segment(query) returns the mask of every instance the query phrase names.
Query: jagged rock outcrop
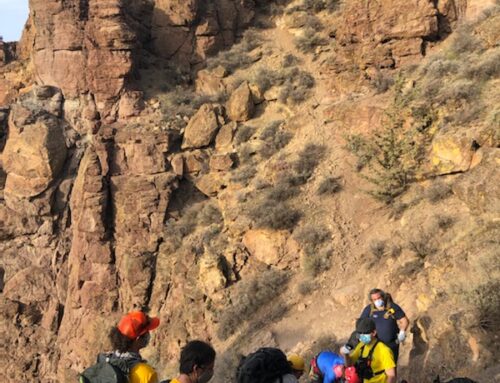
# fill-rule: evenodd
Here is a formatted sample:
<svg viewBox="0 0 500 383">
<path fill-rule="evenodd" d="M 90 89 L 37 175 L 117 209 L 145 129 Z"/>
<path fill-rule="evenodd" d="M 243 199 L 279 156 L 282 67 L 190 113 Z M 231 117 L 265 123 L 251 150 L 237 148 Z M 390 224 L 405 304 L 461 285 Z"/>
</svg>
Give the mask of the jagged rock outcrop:
<svg viewBox="0 0 500 383">
<path fill-rule="evenodd" d="M 62 112 L 62 96 L 59 90 L 49 87 L 40 87 L 21 97 L 20 102 L 13 106 L 9 121 L 9 135 L 3 153 L 3 167 L 7 175 L 6 180 L 4 194 L 7 206 L 21 214 L 35 215 L 42 214 L 47 214 L 47 199 L 37 206 L 31 200 L 46 191 L 62 170 L 66 159 L 67 149 L 63 122 L 61 118 Z M 46 198 L 51 198 L 50 192 Z"/>
<path fill-rule="evenodd" d="M 257 0 L 31 0 L 31 15 L 16 55 L 27 62 L 15 70 L 33 72 L 33 77 L 7 74 L 5 47 L 0 53 L 0 320 L 4 343 L 11 345 L 5 358 L 0 358 L 0 379 L 7 381 L 70 381 L 95 359 L 95 351 L 107 349 L 106 333 L 119 314 L 129 309 L 144 307 L 161 317 L 163 328 L 158 330 L 152 344 L 159 367 L 178 359 L 179 348 L 187 339 L 215 337 L 225 306 L 238 301 L 227 288 L 267 269 L 294 273 L 301 261 L 301 246 L 289 232 L 258 227 L 247 215 L 263 195 L 279 192 L 277 204 L 298 197 L 301 210 L 318 210 L 311 223 L 322 218 L 315 201 L 321 198 L 321 210 L 331 209 L 327 229 L 332 229 L 338 266 L 332 279 L 318 279 L 318 288 L 333 281 L 337 292 L 331 310 L 339 310 L 361 302 L 360 286 L 340 288 L 356 271 L 349 264 L 369 257 L 359 247 L 369 231 L 383 229 L 369 218 L 386 219 L 375 209 L 365 209 L 366 196 L 358 192 L 355 177 L 345 177 L 350 199 L 337 200 L 337 195 L 316 195 L 324 177 L 336 176 L 349 167 L 339 158 L 341 136 L 346 127 L 365 132 L 378 127 L 386 104 L 384 94 L 374 101 L 349 89 L 350 105 L 330 89 L 322 88 L 314 105 L 288 105 L 278 102 L 280 86 L 272 86 L 266 93 L 221 66 L 201 72 L 196 85 L 200 94 L 214 96 L 234 90 L 225 110 L 220 104 L 205 104 L 194 113 L 185 129 L 168 130 L 163 123 L 173 111 L 163 107 L 163 94 L 154 94 L 144 103 L 139 71 L 151 55 L 161 63 L 178 64 L 184 69 L 200 68 L 207 56 L 230 46 L 255 15 Z M 437 2 L 392 0 L 379 2 L 345 2 L 335 36 L 345 54 L 363 70 L 397 67 L 421 57 L 427 41 L 442 37 L 480 1 L 450 0 Z M 482 215 L 498 212 L 498 152 L 485 146 L 476 151 L 473 140 L 461 135 L 437 137 L 434 142 L 435 174 L 452 176 L 454 206 Z M 443 278 L 438 272 L 448 269 L 426 254 L 415 260 L 403 254 L 376 260 L 387 264 L 372 283 L 389 281 L 406 292 L 407 304 L 413 311 L 413 268 L 433 273 L 433 283 Z M 315 171 L 315 157 L 300 161 L 302 144 L 319 136 L 328 148 L 329 167 Z M 289 142 L 282 129 L 290 117 L 290 129 L 298 138 L 286 155 L 273 156 Z M 280 62 L 289 42 L 286 38 L 271 50 L 269 63 Z M 418 312 L 429 310 L 445 288 L 425 287 L 429 303 Z M 212 198 L 219 198 L 220 216 L 208 215 L 202 208 Z M 405 223 L 415 232 L 414 220 L 406 217 L 393 223 L 400 226 L 393 237 L 402 238 Z M 229 349 L 245 337 L 219 340 L 221 346 Z M 288 177 L 286 190 L 274 189 L 281 177 Z M 399 271 L 408 268 L 409 280 L 399 284 Z M 316 70 L 317 61 L 304 57 L 298 60 Z M 404 206 L 409 210 L 425 198 L 419 197 Z M 345 210 L 361 212 L 359 217 L 346 218 Z M 289 298 L 291 307 L 299 299 L 295 293 Z M 267 214 L 273 206 L 263 205 L 261 214 Z M 458 244 L 454 260 L 462 259 Z M 275 82 L 272 74 L 280 68 L 270 68 L 269 78 Z M 197 104 L 190 99 L 178 107 Z M 314 131 L 304 131 L 314 120 Z M 256 117 L 248 126 L 239 123 Z M 268 55 L 264 45 L 259 55 Z M 263 166 L 257 162 L 272 158 Z"/>
<path fill-rule="evenodd" d="M 224 123 L 224 119 L 222 111 L 220 107 L 209 104 L 204 104 L 190 120 L 185 130 L 182 148 L 185 149 L 201 148 L 207 146 L 212 142 L 216 135 L 220 125 Z"/>
<path fill-rule="evenodd" d="M 253 16 L 254 1 L 221 0 L 208 2 L 195 0 L 190 1 L 108 0 L 72 0 L 64 3 L 54 0 L 46 1 L 30 0 L 31 15 L 26 29 L 37 31 L 32 35 L 24 37 L 23 48 L 33 43 L 32 56 L 36 78 L 39 83 L 60 87 L 66 99 L 76 99 L 88 93 L 92 94 L 97 110 L 105 117 L 116 118 L 116 111 L 113 107 L 132 81 L 133 72 L 140 60 L 137 56 L 141 49 L 145 48 L 149 39 L 153 39 L 156 52 L 161 56 L 187 65 L 200 63 L 205 57 L 233 44 L 239 31 L 250 23 Z"/>
<path fill-rule="evenodd" d="M 416 56 L 420 56 L 424 50 L 424 39 L 436 38 L 438 34 L 438 12 L 430 1 L 406 1 L 392 0 L 383 3 L 374 1 L 362 2 L 358 1 L 350 2 L 337 31 L 336 37 L 341 45 L 354 45 L 358 55 L 359 65 L 366 68 L 372 66 L 380 68 L 388 68 L 398 66 L 403 62 Z"/>
<path fill-rule="evenodd" d="M 254 16 L 255 1 L 249 0 L 156 0 L 155 4 L 152 23 L 152 35 L 157 53 L 166 58 L 172 58 L 184 64 L 200 64 L 206 57 L 232 45 L 235 41 L 238 32 L 248 25 Z"/>
</svg>

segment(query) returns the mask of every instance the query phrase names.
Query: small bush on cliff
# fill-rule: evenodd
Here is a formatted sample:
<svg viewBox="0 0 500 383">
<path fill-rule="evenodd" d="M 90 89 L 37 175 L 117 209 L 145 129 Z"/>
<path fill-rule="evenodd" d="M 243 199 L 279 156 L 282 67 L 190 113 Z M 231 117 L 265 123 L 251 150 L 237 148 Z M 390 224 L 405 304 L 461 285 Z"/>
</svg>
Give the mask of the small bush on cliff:
<svg viewBox="0 0 500 383">
<path fill-rule="evenodd" d="M 281 88 L 278 95 L 278 100 L 283 103 L 290 104 L 297 104 L 304 101 L 309 97 L 311 90 L 315 85 L 315 78 L 309 73 L 299 69 L 296 65 L 288 67 L 284 67 L 280 70 L 270 70 L 266 68 L 259 68 L 252 76 L 249 81 L 257 85 L 261 92 L 265 92 L 273 86 Z"/>
<path fill-rule="evenodd" d="M 239 127 L 238 126 L 234 139 L 234 141 L 236 145 L 240 145 L 245 142 L 246 142 L 252 137 L 255 132 L 255 128 L 252 127 L 247 125 L 243 125 Z"/>
<path fill-rule="evenodd" d="M 467 301 L 475 306 L 477 313 L 477 322 L 480 328 L 487 331 L 498 334 L 500 330 L 500 283 L 497 281 L 490 281 L 492 282 L 487 282 L 477 287 L 466 296 Z"/>
<path fill-rule="evenodd" d="M 296 209 L 286 202 L 278 202 L 268 199 L 264 199 L 263 201 L 257 202 L 252 204 L 248 211 L 248 215 L 253 221 L 256 228 L 267 228 L 275 230 L 289 230 L 293 229 L 299 220 L 302 214 Z"/>
<path fill-rule="evenodd" d="M 318 34 L 315 29 L 307 28 L 301 35 L 295 38 L 294 43 L 296 48 L 300 51 L 304 53 L 310 53 L 314 51 L 318 46 L 324 45 L 327 43 L 325 39 Z"/>
<path fill-rule="evenodd" d="M 329 269 L 330 265 L 330 260 L 333 250 L 330 246 L 325 246 L 331 235 L 330 231 L 324 227 L 316 224 L 309 224 L 297 230 L 294 234 L 294 239 L 300 244 L 303 251 L 302 262 L 302 267 L 306 275 L 313 277 L 325 270 Z"/>
<path fill-rule="evenodd" d="M 328 177 L 321 181 L 321 182 L 318 187 L 317 192 L 318 195 L 332 195 L 337 193 L 342 190 L 342 185 L 339 177 Z"/>
<path fill-rule="evenodd" d="M 269 158 L 277 152 L 284 148 L 288 144 L 292 138 L 292 134 L 279 128 L 283 123 L 283 121 L 274 121 L 264 128 L 259 137 L 263 142 L 260 148 L 259 153 L 265 159 Z"/>
<path fill-rule="evenodd" d="M 250 319 L 261 309 L 272 302 L 286 286 L 289 277 L 286 273 L 272 269 L 262 273 L 248 282 L 241 282 L 233 295 L 230 305 L 223 311 L 219 321 L 219 325 L 217 334 L 220 339 L 224 339 L 233 334 L 242 324 Z"/>
<path fill-rule="evenodd" d="M 324 10 L 326 10 L 332 12 L 338 9 L 339 4 L 339 0 L 304 0 L 303 5 L 305 8 L 314 12 L 320 12 Z"/>
</svg>

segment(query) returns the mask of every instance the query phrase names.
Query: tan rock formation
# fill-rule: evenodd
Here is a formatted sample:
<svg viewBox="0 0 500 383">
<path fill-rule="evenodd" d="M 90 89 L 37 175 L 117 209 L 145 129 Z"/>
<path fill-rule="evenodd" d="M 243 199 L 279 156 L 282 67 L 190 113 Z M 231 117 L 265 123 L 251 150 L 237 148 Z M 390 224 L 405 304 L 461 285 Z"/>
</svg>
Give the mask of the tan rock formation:
<svg viewBox="0 0 500 383">
<path fill-rule="evenodd" d="M 235 121 L 240 122 L 246 121 L 252 118 L 255 108 L 251 91 L 247 82 L 243 82 L 233 93 L 230 98 L 227 104 L 227 110 L 228 116 L 231 120 Z"/>
<path fill-rule="evenodd" d="M 500 164 L 500 156 L 499 149 L 489 148 L 485 149 L 481 149 L 482 162 L 470 171 L 460 176 L 453 186 L 453 190 L 456 195 L 466 203 L 474 214 L 490 214 L 498 216 L 500 212 L 500 191 L 497 185 L 500 185 L 500 175 L 498 171 Z"/>
<path fill-rule="evenodd" d="M 271 265 L 281 267 L 287 267 L 289 262 L 298 256 L 298 248 L 294 242 L 294 240 L 289 237 L 289 233 L 285 231 L 259 230 L 249 230 L 243 237 L 243 243 L 251 255 L 261 262 L 267 265 Z"/>
<path fill-rule="evenodd" d="M 199 0 L 156 0 L 154 10 L 152 24 L 152 34 L 155 44 L 155 49 L 161 56 L 174 59 L 183 64 L 196 64 L 202 62 L 207 56 L 233 44 L 238 31 L 247 26 L 254 16 L 254 1 L 218 0 L 203 1 Z"/>
<path fill-rule="evenodd" d="M 221 109 L 210 104 L 204 104 L 190 120 L 185 130 L 182 146 L 183 149 L 201 148 L 209 145 L 215 137 L 219 128 L 219 117 L 221 114 Z"/>
<path fill-rule="evenodd" d="M 48 87 L 39 87 L 22 97 L 18 104 L 14 104 L 9 121 L 9 135 L 5 145 L 3 156 L 3 166 L 7 175 L 5 186 L 5 196 L 7 205 L 20 213 L 25 211 L 29 214 L 36 214 L 36 210 L 30 210 L 27 206 L 32 204 L 28 201 L 45 191 L 58 175 L 65 163 L 67 151 L 63 123 L 60 117 L 62 109 L 62 95 L 57 89 Z"/>
<path fill-rule="evenodd" d="M 458 132 L 444 132 L 439 134 L 433 139 L 431 153 L 431 163 L 435 174 L 440 175 L 466 171 L 470 168 L 474 152 L 473 143 L 473 139 L 462 132 L 456 131 Z"/>
</svg>

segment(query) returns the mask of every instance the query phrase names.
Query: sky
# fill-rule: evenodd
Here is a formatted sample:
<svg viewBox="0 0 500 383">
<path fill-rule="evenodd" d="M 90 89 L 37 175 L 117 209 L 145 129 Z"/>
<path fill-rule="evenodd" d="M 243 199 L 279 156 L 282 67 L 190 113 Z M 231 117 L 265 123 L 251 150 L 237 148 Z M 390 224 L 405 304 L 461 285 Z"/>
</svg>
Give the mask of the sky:
<svg viewBox="0 0 500 383">
<path fill-rule="evenodd" d="M 4 41 L 17 41 L 20 39 L 24 25 L 28 17 L 29 9 L 28 0 L 0 0 L 0 36 L 3 36 Z"/>
</svg>

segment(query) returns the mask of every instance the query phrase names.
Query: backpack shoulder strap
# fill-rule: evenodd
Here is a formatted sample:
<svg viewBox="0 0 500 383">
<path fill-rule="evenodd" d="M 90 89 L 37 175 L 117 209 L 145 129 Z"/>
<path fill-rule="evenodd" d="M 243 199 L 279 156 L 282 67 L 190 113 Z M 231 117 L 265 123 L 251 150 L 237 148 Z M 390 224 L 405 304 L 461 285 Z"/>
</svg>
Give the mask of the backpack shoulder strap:
<svg viewBox="0 0 500 383">
<path fill-rule="evenodd" d="M 379 342 L 378 338 L 375 343 L 371 349 L 370 350 L 368 356 L 367 356 L 369 360 L 372 360 L 372 358 L 374 351 L 376 347 Z"/>
<path fill-rule="evenodd" d="M 377 338 L 377 340 L 371 349 L 367 357 L 371 364 L 372 357 L 375 349 L 379 342 L 380 342 Z M 379 375 L 383 373 L 384 373 L 385 370 L 377 371 L 376 373 L 372 368 L 373 375 Z M 371 366 L 370 367 L 371 369 Z"/>
</svg>

